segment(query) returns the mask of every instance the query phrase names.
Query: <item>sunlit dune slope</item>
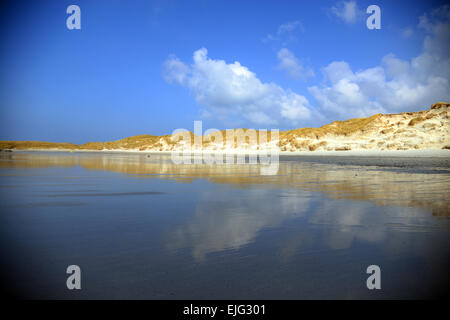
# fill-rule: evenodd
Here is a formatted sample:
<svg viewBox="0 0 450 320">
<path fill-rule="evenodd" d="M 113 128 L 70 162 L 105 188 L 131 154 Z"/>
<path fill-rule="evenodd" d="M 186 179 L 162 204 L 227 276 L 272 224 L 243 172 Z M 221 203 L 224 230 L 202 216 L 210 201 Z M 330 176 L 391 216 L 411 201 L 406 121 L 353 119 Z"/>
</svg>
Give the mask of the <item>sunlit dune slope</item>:
<svg viewBox="0 0 450 320">
<path fill-rule="evenodd" d="M 319 128 L 302 128 L 279 132 L 279 140 L 271 140 L 269 133 L 268 142 L 262 142 L 256 139 L 254 144 L 248 136 L 241 141 L 235 140 L 235 147 L 240 149 L 255 150 L 265 148 L 269 145 L 277 145 L 281 151 L 314 151 L 319 150 L 328 151 L 365 150 L 402 150 L 425 149 L 450 149 L 450 103 L 438 102 L 431 106 L 429 110 L 391 114 L 378 114 L 365 118 L 357 118 L 344 121 L 335 121 Z M 160 151 L 170 151 L 183 148 L 169 135 L 160 136 L 146 135 L 138 135 L 119 140 L 108 142 L 90 142 L 79 145 L 68 143 L 57 143 L 34 141 L 0 141 L 0 149 L 37 150 L 95 150 Z M 203 136 L 202 150 L 227 150 L 225 135 L 225 131 L 221 131 L 224 137 L 223 142 L 217 141 L 210 136 Z M 194 135 L 190 132 L 191 144 L 194 143 Z M 243 133 L 248 133 L 247 129 L 243 129 Z M 184 148 L 190 145 L 185 143 Z"/>
</svg>

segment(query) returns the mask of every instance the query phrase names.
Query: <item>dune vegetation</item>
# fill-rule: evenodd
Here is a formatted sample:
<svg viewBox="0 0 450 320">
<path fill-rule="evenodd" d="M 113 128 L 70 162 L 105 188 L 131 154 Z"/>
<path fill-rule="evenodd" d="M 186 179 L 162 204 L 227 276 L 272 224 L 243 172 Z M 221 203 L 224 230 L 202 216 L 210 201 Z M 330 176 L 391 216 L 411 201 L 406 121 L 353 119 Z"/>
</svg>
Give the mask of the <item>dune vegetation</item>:
<svg viewBox="0 0 450 320">
<path fill-rule="evenodd" d="M 275 144 L 284 152 L 325 150 L 326 151 L 369 150 L 401 150 L 424 149 L 450 149 L 450 103 L 439 102 L 432 105 L 429 110 L 391 114 L 378 114 L 365 118 L 356 118 L 343 121 L 336 121 L 318 128 L 302 128 L 279 132 L 279 140 L 271 141 L 270 132 L 264 145 Z M 105 151 L 111 150 L 142 151 L 150 152 L 180 150 L 180 144 L 170 135 L 157 136 L 153 135 L 138 135 L 114 141 L 106 142 L 90 142 L 79 145 L 70 143 L 58 143 L 35 141 L 0 141 L 0 150 L 28 150 Z M 213 133 L 208 136 L 201 137 L 203 150 L 227 150 L 225 138 L 223 142 L 215 141 Z M 264 147 L 259 139 L 260 134 L 256 133 L 256 141 L 260 142 L 252 145 L 248 136 L 241 141 L 237 139 L 234 143 L 234 148 L 259 150 Z M 194 134 L 189 131 L 191 147 L 194 142 Z M 245 129 L 235 129 L 245 133 L 250 133 Z M 222 129 L 221 134 L 225 137 L 226 131 Z M 189 146 L 188 141 L 183 147 Z"/>
</svg>

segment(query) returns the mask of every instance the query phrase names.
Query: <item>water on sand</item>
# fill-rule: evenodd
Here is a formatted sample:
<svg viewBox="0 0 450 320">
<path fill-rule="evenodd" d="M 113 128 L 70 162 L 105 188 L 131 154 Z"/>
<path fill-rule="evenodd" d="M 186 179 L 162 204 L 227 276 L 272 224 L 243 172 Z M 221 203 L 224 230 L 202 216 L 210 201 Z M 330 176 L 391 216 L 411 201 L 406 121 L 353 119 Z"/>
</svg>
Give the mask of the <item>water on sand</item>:
<svg viewBox="0 0 450 320">
<path fill-rule="evenodd" d="M 449 282 L 450 208 L 450 158 L 438 158 L 281 157 L 278 175 L 260 175 L 259 165 L 173 165 L 169 156 L 133 154 L 14 152 L 0 155 L 0 222 L 1 278 L 17 296 L 31 298 L 65 298 L 204 299 L 425 298 L 443 294 Z M 82 290 L 69 291 L 66 287 L 66 267 L 73 264 L 80 265 L 82 272 Z M 366 268 L 373 264 L 381 266 L 382 290 L 368 290 Z"/>
</svg>

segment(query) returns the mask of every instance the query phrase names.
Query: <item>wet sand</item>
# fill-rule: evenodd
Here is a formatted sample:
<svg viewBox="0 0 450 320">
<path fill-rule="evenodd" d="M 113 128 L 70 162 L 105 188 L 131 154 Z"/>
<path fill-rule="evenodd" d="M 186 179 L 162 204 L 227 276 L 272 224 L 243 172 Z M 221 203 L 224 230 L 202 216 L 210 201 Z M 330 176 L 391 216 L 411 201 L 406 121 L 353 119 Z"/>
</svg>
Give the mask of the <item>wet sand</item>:
<svg viewBox="0 0 450 320">
<path fill-rule="evenodd" d="M 450 157 L 365 157 L 281 156 L 277 175 L 260 175 L 260 165 L 174 165 L 168 154 L 92 153 L 11 152 L 0 156 L 0 247 L 3 258 L 1 276 L 8 281 L 17 296 L 33 298 L 90 299 L 116 298 L 133 299 L 366 299 L 427 298 L 442 295 L 448 286 L 450 215 Z M 80 265 L 83 275 L 83 290 L 75 293 L 65 289 L 65 268 L 72 263 Z M 378 264 L 382 271 L 382 291 L 369 291 L 365 286 L 367 265 Z"/>
</svg>

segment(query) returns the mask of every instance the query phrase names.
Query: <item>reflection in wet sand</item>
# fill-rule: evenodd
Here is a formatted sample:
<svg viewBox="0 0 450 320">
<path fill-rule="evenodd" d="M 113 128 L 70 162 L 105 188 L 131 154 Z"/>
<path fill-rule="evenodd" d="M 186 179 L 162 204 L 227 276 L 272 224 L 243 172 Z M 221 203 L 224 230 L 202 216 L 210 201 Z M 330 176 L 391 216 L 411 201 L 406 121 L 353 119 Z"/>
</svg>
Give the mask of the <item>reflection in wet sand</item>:
<svg viewBox="0 0 450 320">
<path fill-rule="evenodd" d="M 15 152 L 0 156 L 0 170 L 2 198 L 0 202 L 3 242 L 15 249 L 20 242 L 28 245 L 30 250 L 11 250 L 11 260 L 18 266 L 34 252 L 38 252 L 43 265 L 50 259 L 61 268 L 75 260 L 88 266 L 92 276 L 91 291 L 82 291 L 86 298 L 118 297 L 137 298 L 259 298 L 350 298 L 371 297 L 372 292 L 365 289 L 365 268 L 373 263 L 382 265 L 386 284 L 380 297 L 426 297 L 445 285 L 448 263 L 450 159 L 429 160 L 368 160 L 342 157 L 338 159 L 282 158 L 276 175 L 262 175 L 258 165 L 174 165 L 167 155 L 110 154 L 96 153 L 36 153 Z M 52 269 L 42 279 L 54 286 L 47 291 L 49 297 L 66 297 L 67 293 L 59 291 L 60 279 L 54 275 L 60 274 Z M 35 277 L 27 280 L 32 288 L 41 288 Z M 26 277 L 28 270 L 18 275 L 17 280 Z"/>
<path fill-rule="evenodd" d="M 213 201 L 206 199 L 214 199 L 214 194 L 206 192 L 202 194 L 204 198 L 196 208 L 195 216 L 187 224 L 170 231 L 166 241 L 168 250 L 175 250 L 192 247 L 192 253 L 195 260 L 199 262 L 203 261 L 206 255 L 210 253 L 233 249 L 238 249 L 253 242 L 261 231 L 273 229 L 294 219 L 302 219 L 311 228 L 319 228 L 323 230 L 320 236 L 317 232 L 306 229 L 281 249 L 280 256 L 284 261 L 292 255 L 312 251 L 311 247 L 320 245 L 331 250 L 337 250 L 350 248 L 354 241 L 362 241 L 375 244 L 380 244 L 386 241 L 390 232 L 424 232 L 445 231 L 445 226 L 426 219 L 427 213 L 419 209 L 409 208 L 385 209 L 384 214 L 380 214 L 370 203 L 359 201 L 352 202 L 344 201 L 327 201 L 316 197 L 310 192 L 287 193 L 281 192 L 281 196 L 273 198 L 270 190 L 257 190 L 251 190 L 244 199 L 235 194 L 231 194 L 219 200 Z M 389 246 L 397 246 L 401 243 L 390 243 Z M 271 199 L 271 201 L 262 201 L 262 199 Z M 425 249 L 421 254 L 427 254 Z"/>
<path fill-rule="evenodd" d="M 120 196 L 135 196 L 140 195 L 144 196 L 151 195 L 156 195 L 165 194 L 162 192 L 151 191 L 147 191 L 145 192 L 124 192 L 102 193 L 92 192 L 84 193 L 80 193 L 74 192 L 62 194 L 48 195 L 51 197 L 65 197 L 69 196 L 74 197 L 100 197 L 111 196 L 115 197 Z"/>
<path fill-rule="evenodd" d="M 83 154 L 19 153 L 9 154 L 0 158 L 0 168 L 40 168 L 58 166 L 65 167 L 80 166 L 89 170 L 104 170 L 149 177 L 156 176 L 160 179 L 174 179 L 178 181 L 188 183 L 200 178 L 206 179 L 214 183 L 230 184 L 238 188 L 246 188 L 250 185 L 260 185 L 264 188 L 295 188 L 312 191 L 319 191 L 334 199 L 368 200 L 378 205 L 389 206 L 417 207 L 429 210 L 434 216 L 450 217 L 450 201 L 447 196 L 450 192 L 450 160 L 444 161 L 445 168 L 434 168 L 425 174 L 422 170 L 391 170 L 384 164 L 382 168 L 374 165 L 363 166 L 330 164 L 298 161 L 283 161 L 282 157 L 277 175 L 261 175 L 261 166 L 248 164 L 212 165 L 205 164 L 177 165 L 172 163 L 169 155 L 101 154 L 97 153 Z"/>
<path fill-rule="evenodd" d="M 308 211 L 310 199 L 306 193 L 299 194 L 295 197 L 280 197 L 278 201 L 265 202 L 260 200 L 268 197 L 270 190 L 254 189 L 246 193 L 246 197 L 240 197 L 233 193 L 219 199 L 213 200 L 216 196 L 211 192 L 203 192 L 201 201 L 197 206 L 194 218 L 186 224 L 170 232 L 167 241 L 169 251 L 192 246 L 193 256 L 197 261 L 202 261 L 206 254 L 229 249 L 237 249 L 252 242 L 263 228 L 276 227 L 286 220 L 302 216 Z"/>
</svg>

